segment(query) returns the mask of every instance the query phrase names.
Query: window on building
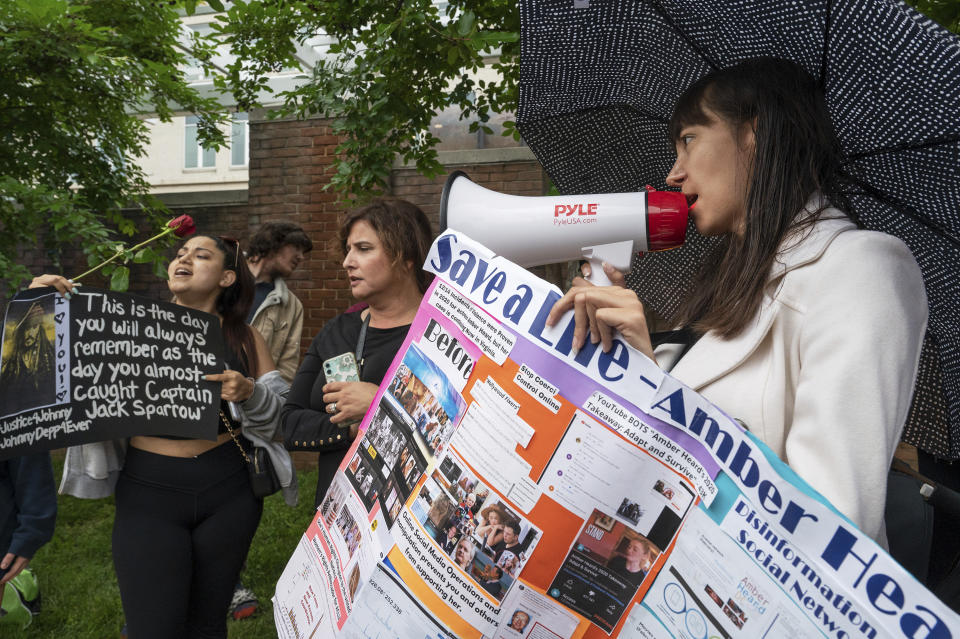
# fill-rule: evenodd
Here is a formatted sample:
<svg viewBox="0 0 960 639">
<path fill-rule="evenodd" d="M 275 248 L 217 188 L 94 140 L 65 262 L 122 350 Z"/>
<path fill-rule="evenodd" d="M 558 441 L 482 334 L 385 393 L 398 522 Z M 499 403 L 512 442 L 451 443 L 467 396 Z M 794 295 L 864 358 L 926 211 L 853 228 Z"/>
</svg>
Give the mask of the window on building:
<svg viewBox="0 0 960 639">
<path fill-rule="evenodd" d="M 189 50 L 192 50 L 194 43 L 194 37 L 206 38 L 212 33 L 212 26 L 208 23 L 182 26 L 183 31 L 180 38 L 181 44 Z M 201 62 L 196 58 L 188 53 L 185 57 L 184 78 L 189 83 L 197 83 L 207 81 L 206 73 Z"/>
<path fill-rule="evenodd" d="M 518 147 L 524 146 L 524 142 L 501 134 L 504 130 L 503 123 L 508 120 L 515 120 L 515 113 L 491 113 L 489 119 L 485 124 L 492 130 L 491 134 L 485 133 L 481 127 L 475 132 L 470 132 L 470 125 L 476 118 L 461 119 L 462 110 L 456 105 L 441 109 L 431 121 L 430 130 L 433 135 L 441 139 L 435 150 L 442 151 Z"/>
<path fill-rule="evenodd" d="M 248 113 L 235 113 L 232 119 L 230 144 L 231 148 L 231 166 L 238 167 L 247 165 L 249 155 L 248 146 Z"/>
<path fill-rule="evenodd" d="M 206 148 L 200 145 L 198 138 L 198 116 L 187 116 L 185 124 L 185 155 L 184 168 L 205 168 L 214 167 L 216 163 L 216 153 L 215 149 Z"/>
</svg>

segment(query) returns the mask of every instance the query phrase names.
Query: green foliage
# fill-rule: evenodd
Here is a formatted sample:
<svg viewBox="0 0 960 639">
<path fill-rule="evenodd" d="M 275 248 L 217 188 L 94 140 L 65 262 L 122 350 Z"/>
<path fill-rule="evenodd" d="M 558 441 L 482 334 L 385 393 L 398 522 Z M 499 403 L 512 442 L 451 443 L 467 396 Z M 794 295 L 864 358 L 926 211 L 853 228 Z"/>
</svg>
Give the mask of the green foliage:
<svg viewBox="0 0 960 639">
<path fill-rule="evenodd" d="M 218 81 L 220 89 L 233 92 L 241 108 L 255 106 L 259 92 L 267 91 L 266 76 L 285 68 L 299 68 L 295 50 L 312 36 L 326 34 L 336 39 L 327 57 L 314 67 L 310 81 L 299 89 L 279 95 L 285 104 L 278 114 L 305 117 L 318 114 L 335 118 L 335 131 L 344 136 L 330 184 L 344 199 L 361 199 L 386 186 L 391 165 L 397 155 L 428 177 L 441 172 L 435 149 L 438 141 L 428 127 L 431 118 L 447 105 L 460 108 L 463 117 L 472 119 L 470 130 L 493 131 L 485 124 L 492 113 L 513 111 L 517 105 L 519 70 L 519 12 L 517 0 L 450 0 L 442 12 L 431 0 L 384 2 L 380 0 L 237 0 L 222 18 L 215 38 L 229 45 L 236 60 Z M 907 0 L 910 4 L 954 32 L 960 32 L 960 0 Z M 492 54 L 496 54 L 492 66 L 499 74 L 499 81 L 485 82 L 472 75 Z M 513 122 L 506 122 L 503 133 L 519 138 Z"/>
<path fill-rule="evenodd" d="M 519 9 L 515 0 L 452 0 L 442 12 L 431 0 L 384 2 L 377 0 L 327 0 L 321 1 L 237 0 L 221 18 L 215 37 L 229 46 L 236 59 L 218 81 L 222 88 L 233 92 L 242 108 L 249 108 L 266 87 L 266 76 L 283 68 L 301 68 L 295 53 L 310 37 L 323 33 L 336 39 L 329 52 L 314 68 L 309 82 L 279 96 L 285 103 L 277 115 L 334 117 L 334 131 L 344 137 L 330 185 L 345 198 L 362 199 L 385 187 L 393 161 L 397 155 L 428 177 L 442 172 L 435 148 L 439 140 L 429 131 L 430 120 L 442 109 L 451 105 L 461 109 L 461 118 L 475 119 L 472 128 L 493 132 L 485 124 L 493 113 L 513 112 L 517 104 L 519 67 Z M 475 73 L 489 61 L 500 78 L 495 82 L 478 80 Z M 517 136 L 515 128 L 507 127 L 504 134 Z"/>
<path fill-rule="evenodd" d="M 960 1 L 956 0 L 904 0 L 910 5 L 948 30 L 954 33 L 960 34 Z"/>
<path fill-rule="evenodd" d="M 197 0 L 6 0 L 0 3 L 0 278 L 13 290 L 30 275 L 17 254 L 24 246 L 44 249 L 58 268 L 62 249 L 78 245 L 92 266 L 116 253 L 116 242 L 135 235 L 137 227 L 121 208 L 142 208 L 150 229 L 167 218 L 161 204 L 147 195 L 148 185 L 139 164 L 147 137 L 144 112 L 168 122 L 175 110 L 197 114 L 200 142 L 215 149 L 226 142 L 219 127 L 226 119 L 215 98 L 204 98 L 183 82 L 184 50 L 178 42 L 180 9 L 191 15 L 201 3 Z M 251 110 L 269 90 L 268 77 L 280 71 L 300 68 L 298 52 L 314 35 L 329 34 L 335 42 L 302 87 L 279 95 L 284 105 L 275 115 L 330 116 L 343 139 L 329 184 L 345 199 L 363 199 L 384 188 L 397 155 L 428 177 L 442 172 L 429 120 L 446 107 L 458 108 L 473 130 L 493 131 L 487 124 L 492 114 L 513 112 L 518 101 L 520 12 L 516 0 L 451 0 L 441 9 L 431 0 L 237 0 L 228 6 L 221 0 L 205 0 L 213 10 L 223 12 L 209 40 L 195 35 L 189 53 L 207 67 L 218 89 L 233 93 L 239 110 Z M 960 3 L 955 0 L 908 0 L 914 7 L 956 33 L 960 31 Z M 114 286 L 125 286 L 130 261 L 151 263 L 160 275 L 166 239 L 153 249 L 106 266 L 104 274 Z M 209 65 L 218 41 L 227 44 L 235 59 L 222 71 Z M 496 81 L 478 79 L 476 72 L 487 65 L 499 76 Z M 503 134 L 519 137 L 513 122 L 506 122 Z"/>
<path fill-rule="evenodd" d="M 208 147 L 225 143 L 218 126 L 226 118 L 215 99 L 202 97 L 185 83 L 178 68 L 185 60 L 178 46 L 179 15 L 173 3 L 150 0 L 6 0 L 0 4 L 0 278 L 13 290 L 29 275 L 18 259 L 18 249 L 38 246 L 46 250 L 58 267 L 60 250 L 72 245 L 81 248 L 92 265 L 113 254 L 113 238 L 134 236 L 137 226 L 120 208 L 142 208 L 152 229 L 169 217 L 160 204 L 147 195 L 148 183 L 136 160 L 143 155 L 148 126 L 137 113 L 151 113 L 168 122 L 177 108 L 198 114 L 200 137 Z M 115 287 L 125 288 L 127 280 L 118 264 L 107 274 Z"/>
</svg>

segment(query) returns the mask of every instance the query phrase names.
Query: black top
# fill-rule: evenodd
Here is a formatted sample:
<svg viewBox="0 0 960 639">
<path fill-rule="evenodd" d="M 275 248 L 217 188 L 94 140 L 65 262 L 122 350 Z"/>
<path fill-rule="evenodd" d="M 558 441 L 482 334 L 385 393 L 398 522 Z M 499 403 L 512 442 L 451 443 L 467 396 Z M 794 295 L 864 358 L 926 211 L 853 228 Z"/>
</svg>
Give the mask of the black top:
<svg viewBox="0 0 960 639">
<path fill-rule="evenodd" d="M 499 580 L 485 580 L 481 582 L 481 586 L 488 592 L 495 597 L 499 597 L 502 592 L 502 586 Z"/>
<path fill-rule="evenodd" d="M 506 542 L 502 539 L 489 547 L 494 552 L 494 561 L 499 561 L 504 551 L 508 551 L 512 552 L 519 557 L 519 554 L 524 550 L 520 543 L 518 542 L 510 546 L 507 546 Z"/>
<path fill-rule="evenodd" d="M 642 569 L 633 573 L 627 568 L 625 556 L 618 555 L 608 560 L 607 567 L 615 572 L 629 582 L 638 585 L 642 582 L 646 574 Z"/>
<path fill-rule="evenodd" d="M 703 333 L 694 332 L 691 327 L 686 326 L 677 330 L 665 331 L 652 333 L 650 336 L 653 349 L 656 349 L 659 345 L 667 343 L 684 345 L 679 356 L 674 363 L 674 367 L 700 339 L 703 335 Z"/>
<path fill-rule="evenodd" d="M 254 298 L 249 311 L 247 319 L 248 324 L 252 322 L 259 308 L 270 292 L 274 290 L 275 286 L 273 282 L 257 282 L 255 285 L 255 291 Z"/>
<path fill-rule="evenodd" d="M 332 480 L 350 443 L 348 427 L 340 427 L 330 422 L 330 415 L 326 412 L 322 388 L 327 383 L 322 366 L 323 361 L 346 352 L 355 352 L 362 324 L 361 311 L 339 315 L 327 322 L 313 341 L 293 380 L 287 401 L 280 414 L 285 446 L 290 450 L 319 451 L 317 498 L 318 505 Z M 360 375 L 361 380 L 379 386 L 387 370 L 406 337 L 410 325 L 386 329 L 368 327 L 363 350 L 363 363 Z"/>
</svg>

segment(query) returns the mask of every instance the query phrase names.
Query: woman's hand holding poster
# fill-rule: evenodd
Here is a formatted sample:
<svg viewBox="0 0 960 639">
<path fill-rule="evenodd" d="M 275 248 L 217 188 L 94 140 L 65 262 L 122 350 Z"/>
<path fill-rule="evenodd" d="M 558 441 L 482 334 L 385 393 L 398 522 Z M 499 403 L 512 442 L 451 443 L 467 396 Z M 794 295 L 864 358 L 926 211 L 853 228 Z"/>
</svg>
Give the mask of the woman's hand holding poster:
<svg viewBox="0 0 960 639">
<path fill-rule="evenodd" d="M 435 241 L 426 268 L 438 274 L 334 482 L 277 586 L 274 609 L 279 636 L 511 637 L 745 637 L 951 637 L 960 630 L 960 619 L 731 419 L 618 339 L 607 353 L 590 343 L 574 352 L 572 317 L 548 328 L 544 319 L 561 292 L 454 231 Z"/>
</svg>

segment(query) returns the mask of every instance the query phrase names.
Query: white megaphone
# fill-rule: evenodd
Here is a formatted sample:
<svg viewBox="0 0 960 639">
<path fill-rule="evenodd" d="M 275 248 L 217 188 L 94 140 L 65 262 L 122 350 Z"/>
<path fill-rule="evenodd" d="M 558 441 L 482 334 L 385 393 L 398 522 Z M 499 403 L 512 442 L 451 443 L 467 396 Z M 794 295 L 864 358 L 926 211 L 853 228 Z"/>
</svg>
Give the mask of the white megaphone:
<svg viewBox="0 0 960 639">
<path fill-rule="evenodd" d="M 624 272 L 629 270 L 633 253 L 666 250 L 682 245 L 687 227 L 688 208 L 685 196 L 679 193 L 650 190 L 641 192 L 561 196 L 515 196 L 498 193 L 475 184 L 462 171 L 454 171 L 447 180 L 442 195 L 440 214 L 441 231 L 449 228 L 462 232 L 502 256 L 524 267 L 574 260 L 587 260 L 591 267 L 590 282 L 596 285 L 610 285 L 602 267 L 603 261 Z"/>
</svg>

